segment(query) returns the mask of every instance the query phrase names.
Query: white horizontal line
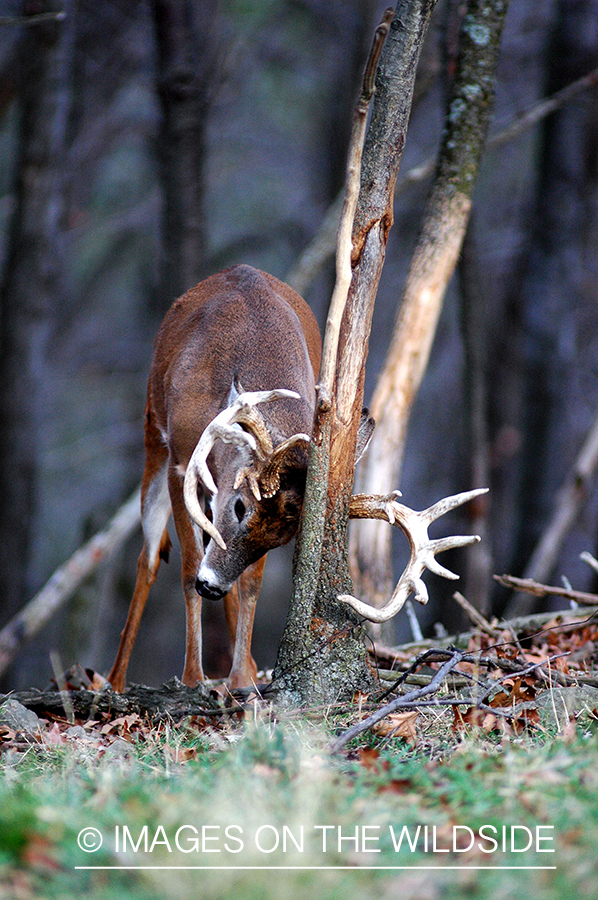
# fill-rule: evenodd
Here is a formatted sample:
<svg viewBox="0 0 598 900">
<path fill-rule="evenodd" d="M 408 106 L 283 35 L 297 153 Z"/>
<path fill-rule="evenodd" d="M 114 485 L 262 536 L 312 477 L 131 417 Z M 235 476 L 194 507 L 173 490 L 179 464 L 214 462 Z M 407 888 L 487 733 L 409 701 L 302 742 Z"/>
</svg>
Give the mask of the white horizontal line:
<svg viewBox="0 0 598 900">
<path fill-rule="evenodd" d="M 302 866 L 298 865 L 280 866 L 275 865 L 237 866 L 194 866 L 124 865 L 105 866 L 99 865 L 90 865 L 88 866 L 75 866 L 74 870 L 215 870 L 240 870 L 245 871 L 278 870 L 340 870 L 357 871 L 361 869 L 374 870 L 465 870 L 556 870 L 557 866 L 482 866 L 453 865 L 447 866 L 438 865 L 424 866 L 415 865 L 393 866 L 358 865 Z"/>
</svg>

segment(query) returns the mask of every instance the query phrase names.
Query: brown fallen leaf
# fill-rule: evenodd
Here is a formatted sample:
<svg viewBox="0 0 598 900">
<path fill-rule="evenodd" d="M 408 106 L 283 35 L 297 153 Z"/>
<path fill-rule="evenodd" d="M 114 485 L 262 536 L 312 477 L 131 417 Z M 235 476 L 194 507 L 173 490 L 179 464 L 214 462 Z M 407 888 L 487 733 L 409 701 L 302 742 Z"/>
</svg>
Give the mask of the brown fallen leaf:
<svg viewBox="0 0 598 900">
<path fill-rule="evenodd" d="M 373 771 L 380 771 L 380 768 L 388 768 L 388 764 L 385 760 L 382 764 L 379 759 L 380 755 L 379 751 L 375 748 L 363 747 L 359 749 L 358 754 L 359 762 L 365 769 Z"/>
<path fill-rule="evenodd" d="M 402 713 L 394 713 L 387 716 L 373 727 L 372 731 L 379 736 L 392 736 L 402 738 L 410 744 L 414 744 L 417 742 L 416 723 L 419 714 L 418 710 L 412 710 Z"/>
<path fill-rule="evenodd" d="M 114 719 L 101 727 L 101 734 L 106 735 L 115 732 L 126 738 L 131 732 L 132 726 L 137 726 L 141 724 L 141 718 L 138 713 L 132 713 Z"/>
</svg>

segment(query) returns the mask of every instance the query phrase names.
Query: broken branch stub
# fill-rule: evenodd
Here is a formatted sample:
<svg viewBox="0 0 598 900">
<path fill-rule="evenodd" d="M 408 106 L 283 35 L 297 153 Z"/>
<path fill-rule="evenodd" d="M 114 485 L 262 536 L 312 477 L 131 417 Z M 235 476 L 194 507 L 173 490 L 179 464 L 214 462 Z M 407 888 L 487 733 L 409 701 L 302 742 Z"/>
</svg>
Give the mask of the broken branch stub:
<svg viewBox="0 0 598 900">
<path fill-rule="evenodd" d="M 427 533 L 429 525 L 444 514 L 488 491 L 484 488 L 456 494 L 440 500 L 425 510 L 418 512 L 398 502 L 400 492 L 395 491 L 388 495 L 372 495 L 358 494 L 351 497 L 350 518 L 381 519 L 399 527 L 408 539 L 410 546 L 410 559 L 402 574 L 390 599 L 384 607 L 378 608 L 347 594 L 339 595 L 338 599 L 352 607 L 357 613 L 372 622 L 381 623 L 387 621 L 399 612 L 412 592 L 419 603 L 426 604 L 428 600 L 428 591 L 421 577 L 426 569 L 448 579 L 458 579 L 459 576 L 442 566 L 435 558 L 436 554 L 446 550 L 469 545 L 480 541 L 479 535 L 453 536 L 431 540 Z"/>
</svg>

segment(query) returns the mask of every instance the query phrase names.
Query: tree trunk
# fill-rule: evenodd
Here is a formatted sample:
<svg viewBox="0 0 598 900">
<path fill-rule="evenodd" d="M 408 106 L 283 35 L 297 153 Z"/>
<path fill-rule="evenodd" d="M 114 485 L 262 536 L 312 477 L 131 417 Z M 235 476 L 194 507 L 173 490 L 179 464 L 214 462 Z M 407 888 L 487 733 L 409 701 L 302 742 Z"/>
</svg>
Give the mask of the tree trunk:
<svg viewBox="0 0 598 900">
<path fill-rule="evenodd" d="M 471 485 L 482 485 L 490 487 L 491 472 L 489 430 L 488 374 L 489 318 L 491 287 L 478 266 L 472 218 L 464 237 L 462 253 L 458 268 L 461 305 L 461 326 L 464 354 L 464 385 L 466 428 L 467 434 L 468 480 Z M 485 497 L 472 505 L 470 511 L 472 531 L 481 537 L 480 542 L 468 548 L 466 559 L 466 573 L 464 593 L 473 606 L 485 616 L 490 612 L 493 565 L 488 519 L 490 504 Z"/>
<path fill-rule="evenodd" d="M 580 376 L 576 358 L 584 340 L 584 324 L 595 321 L 596 297 L 590 286 L 595 284 L 596 138 L 596 104 L 589 100 L 570 104 L 544 123 L 540 152 L 541 169 L 537 187 L 536 212 L 532 219 L 535 224 L 525 251 L 522 281 L 517 286 L 517 301 L 521 316 L 522 367 L 524 371 L 521 468 L 519 495 L 525 501 L 518 504 L 515 525 L 515 547 L 508 571 L 516 575 L 536 575 L 534 554 L 554 508 L 560 485 L 582 441 L 584 428 L 589 428 L 594 411 L 573 409 L 571 399 Z M 547 89 L 555 91 L 597 66 L 598 51 L 594 37 L 598 10 L 598 0 L 581 0 L 571 3 L 561 0 L 556 5 L 554 28 L 547 60 Z M 506 615 L 529 614 L 545 604 L 531 596 L 514 595 L 506 607 Z M 505 612 L 504 594 L 497 598 L 494 611 L 499 614 Z M 553 571 L 544 569 L 541 578 L 549 580 Z M 553 568 L 558 562 L 558 555 L 553 558 Z"/>
<path fill-rule="evenodd" d="M 1 327 L 0 336 L 0 508 L 0 545 L 2 549 L 2 565 L 0 569 L 0 592 L 4 619 L 10 618 L 23 604 L 31 587 L 27 582 L 32 523 L 35 507 L 40 438 L 40 422 L 43 415 L 46 372 L 46 345 L 51 332 L 54 310 L 65 294 L 62 236 L 64 153 L 71 98 L 69 79 L 74 29 L 72 4 L 66 1 L 64 19 L 31 25 L 25 29 L 20 48 L 20 76 L 18 94 L 21 111 L 15 212 L 11 226 L 4 281 L 0 290 Z"/>
<path fill-rule="evenodd" d="M 505 0 L 470 0 L 462 23 L 458 64 L 450 98 L 435 178 L 427 200 L 421 229 L 413 255 L 386 362 L 372 399 L 371 410 L 378 425 L 360 473 L 359 489 L 367 493 L 385 493 L 398 487 L 410 412 L 426 368 L 446 288 L 456 265 L 471 208 L 471 198 L 489 121 L 501 35 L 508 4 Z M 358 572 L 358 593 L 377 606 L 384 605 L 392 590 L 392 533 L 385 523 L 364 522 L 355 532 L 352 550 Z"/>
<path fill-rule="evenodd" d="M 199 3 L 188 0 L 154 0 L 154 17 L 156 36 L 158 68 L 158 89 L 162 113 L 159 141 L 159 159 L 163 193 L 163 269 L 160 290 L 160 306 L 165 310 L 175 298 L 194 285 L 206 275 L 206 239 L 204 215 L 204 187 L 207 115 L 218 76 L 216 31 L 217 7 L 215 0 L 203 0 Z"/>
<path fill-rule="evenodd" d="M 162 242 L 163 262 L 159 288 L 158 306 L 162 311 L 168 308 L 172 301 L 207 275 L 207 240 L 205 218 L 205 179 L 207 122 L 211 103 L 221 76 L 222 47 L 219 37 L 218 3 L 214 0 L 154 0 L 154 20 L 157 46 L 158 88 L 162 114 L 158 147 L 162 189 Z M 225 675 L 232 661 L 228 649 L 228 633 L 222 611 L 216 604 L 203 604 L 204 664 L 208 677 Z"/>
<path fill-rule="evenodd" d="M 363 156 L 361 187 L 353 231 L 352 280 L 339 336 L 334 386 L 329 398 L 320 392 L 295 569 L 294 591 L 275 669 L 275 681 L 284 702 L 303 703 L 328 702 L 367 686 L 372 680 L 358 618 L 336 599 L 338 594 L 352 591 L 347 552 L 348 509 L 354 480 L 354 457 L 362 405 L 364 371 L 373 307 L 393 217 L 392 208 L 394 186 L 405 140 L 418 58 L 435 0 L 399 0 L 389 36 L 380 61 L 373 111 Z"/>
</svg>

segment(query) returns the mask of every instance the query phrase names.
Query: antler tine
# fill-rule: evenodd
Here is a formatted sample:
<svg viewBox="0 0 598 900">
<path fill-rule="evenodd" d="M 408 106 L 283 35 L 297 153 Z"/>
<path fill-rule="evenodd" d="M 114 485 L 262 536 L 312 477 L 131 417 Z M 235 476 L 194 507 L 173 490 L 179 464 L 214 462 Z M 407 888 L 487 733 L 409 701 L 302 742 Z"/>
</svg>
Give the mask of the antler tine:
<svg viewBox="0 0 598 900">
<path fill-rule="evenodd" d="M 204 431 L 193 452 L 186 470 L 183 487 L 184 502 L 190 516 L 200 528 L 208 534 L 222 549 L 226 551 L 226 544 L 215 525 L 207 518 L 200 505 L 197 494 L 198 483 L 201 481 L 212 494 L 217 494 L 217 488 L 207 464 L 207 458 L 214 443 L 218 439 L 241 446 L 248 445 L 255 449 L 255 439 L 240 428 L 234 428 L 227 414 L 229 410 L 225 410 L 216 416 Z"/>
<path fill-rule="evenodd" d="M 222 549 L 226 551 L 226 545 L 216 526 L 209 520 L 201 508 L 197 495 L 197 487 L 200 480 L 214 496 L 218 490 L 207 464 L 207 458 L 217 439 L 240 446 L 248 446 L 254 453 L 257 449 L 259 436 L 240 428 L 241 424 L 255 423 L 251 415 L 254 407 L 259 403 L 270 402 L 277 399 L 298 399 L 300 395 L 293 391 L 282 389 L 268 391 L 244 392 L 239 395 L 232 404 L 217 414 L 204 430 L 191 456 L 185 474 L 183 489 L 185 505 L 190 516 L 200 528 L 210 535 Z"/>
<path fill-rule="evenodd" d="M 226 544 L 220 533 L 216 527 L 207 517 L 202 509 L 197 496 L 197 486 L 199 479 L 198 469 L 190 464 L 186 471 L 183 488 L 185 506 L 192 520 L 218 544 L 223 550 L 227 549 Z"/>
<path fill-rule="evenodd" d="M 211 493 L 216 494 L 218 490 L 207 465 L 207 458 L 214 444 L 217 439 L 242 446 L 247 444 L 253 452 L 257 447 L 256 437 L 251 433 L 233 426 L 247 423 L 251 421 L 251 411 L 257 404 L 285 398 L 300 398 L 296 391 L 282 390 L 251 392 L 242 392 L 232 404 L 220 412 L 204 430 L 190 460 L 187 473 L 193 463 L 200 478 Z"/>
<path fill-rule="evenodd" d="M 463 492 L 440 499 L 430 507 L 420 513 L 424 517 L 429 524 L 453 509 L 468 502 L 476 497 L 488 492 L 489 488 L 482 489 L 475 489 L 471 491 Z"/>
<path fill-rule="evenodd" d="M 397 501 L 398 491 L 386 496 L 374 495 L 356 495 L 351 499 L 350 518 L 375 518 L 384 519 L 401 528 L 409 541 L 411 548 L 410 560 L 401 576 L 389 601 L 383 608 L 377 608 L 349 595 L 339 595 L 338 599 L 350 605 L 356 612 L 372 622 L 380 623 L 387 621 L 399 612 L 412 591 L 418 603 L 425 604 L 428 600 L 428 591 L 421 577 L 426 568 L 445 578 L 456 580 L 459 576 L 442 566 L 435 558 L 436 554 L 445 550 L 469 545 L 480 541 L 479 536 L 453 536 L 431 540 L 428 535 L 428 526 L 445 513 L 487 492 L 487 489 L 477 489 L 444 498 L 421 512 L 414 511 Z"/>
<path fill-rule="evenodd" d="M 235 480 L 235 488 L 239 487 L 243 480 L 247 478 L 251 490 L 256 500 L 273 496 L 279 488 L 279 472 L 283 457 L 290 447 L 300 439 L 309 442 L 309 436 L 302 434 L 293 436 L 274 449 L 271 436 L 260 413 L 255 408 L 256 404 L 282 399 L 300 399 L 300 395 L 293 391 L 285 389 L 277 389 L 272 391 L 256 392 L 245 392 L 239 395 L 233 406 L 239 406 L 235 416 L 235 421 L 247 428 L 249 433 L 254 436 L 256 441 L 255 456 L 256 462 L 252 465 L 240 469 Z"/>
</svg>

